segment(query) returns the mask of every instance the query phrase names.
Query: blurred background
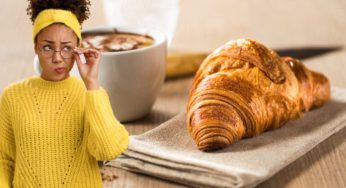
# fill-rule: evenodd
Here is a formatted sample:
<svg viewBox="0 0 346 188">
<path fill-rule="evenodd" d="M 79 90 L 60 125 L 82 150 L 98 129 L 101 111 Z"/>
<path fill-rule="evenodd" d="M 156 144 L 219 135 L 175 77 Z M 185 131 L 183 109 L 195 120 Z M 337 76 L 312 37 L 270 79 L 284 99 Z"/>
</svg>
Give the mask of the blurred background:
<svg viewBox="0 0 346 188">
<path fill-rule="evenodd" d="M 340 0 L 308 0 L 304 1 L 298 0 L 285 1 L 281 0 L 268 0 L 264 1 L 254 0 L 241 1 L 237 0 L 135 0 L 91 0 L 91 15 L 89 20 L 85 21 L 83 28 L 88 28 L 107 25 L 122 25 L 126 24 L 156 27 L 150 23 L 157 23 L 156 26 L 167 33 L 171 42 L 168 50 L 207 52 L 211 51 L 230 40 L 240 38 L 251 38 L 259 41 L 271 48 L 279 49 L 315 46 L 342 46 L 346 44 L 346 0 Z M 6 84 L 33 74 L 32 63 L 34 53 L 31 38 L 32 23 L 26 13 L 27 1 L 20 1 L 3 0 L 0 9 L 0 22 L 2 26 L 0 38 L 0 62 L 5 65 L 0 70 L 1 78 L 0 87 L 3 88 Z M 323 68 L 315 63 L 315 58 L 309 60 L 308 65 L 326 73 L 335 85 L 342 85 L 334 75 L 341 76 L 345 67 L 345 48 L 341 51 L 318 58 L 318 62 L 324 60 Z M 335 70 L 330 67 L 340 67 Z"/>
</svg>

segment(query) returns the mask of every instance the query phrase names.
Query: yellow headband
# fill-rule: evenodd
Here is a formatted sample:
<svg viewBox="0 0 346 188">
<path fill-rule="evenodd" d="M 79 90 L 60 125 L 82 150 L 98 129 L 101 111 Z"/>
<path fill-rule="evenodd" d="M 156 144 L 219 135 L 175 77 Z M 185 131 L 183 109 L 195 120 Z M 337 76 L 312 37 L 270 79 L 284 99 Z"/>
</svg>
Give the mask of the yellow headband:
<svg viewBox="0 0 346 188">
<path fill-rule="evenodd" d="M 39 13 L 34 22 L 33 31 L 33 40 L 35 44 L 35 39 L 37 35 L 41 30 L 54 23 L 62 23 L 64 24 L 73 30 L 77 36 L 79 40 L 79 43 L 81 43 L 81 38 L 82 40 L 81 33 L 81 27 L 76 16 L 70 11 L 66 10 L 56 9 L 46 9 Z"/>
</svg>

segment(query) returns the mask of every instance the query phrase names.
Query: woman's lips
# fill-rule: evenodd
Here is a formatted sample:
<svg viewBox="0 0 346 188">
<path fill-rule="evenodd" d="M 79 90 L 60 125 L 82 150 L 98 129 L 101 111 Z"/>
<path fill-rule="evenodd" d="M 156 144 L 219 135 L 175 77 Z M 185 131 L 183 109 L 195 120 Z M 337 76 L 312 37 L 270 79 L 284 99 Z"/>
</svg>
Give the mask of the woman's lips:
<svg viewBox="0 0 346 188">
<path fill-rule="evenodd" d="M 56 72 L 59 74 L 63 73 L 63 71 L 64 73 L 66 69 L 64 68 L 58 68 L 54 69 L 55 71 Z"/>
</svg>

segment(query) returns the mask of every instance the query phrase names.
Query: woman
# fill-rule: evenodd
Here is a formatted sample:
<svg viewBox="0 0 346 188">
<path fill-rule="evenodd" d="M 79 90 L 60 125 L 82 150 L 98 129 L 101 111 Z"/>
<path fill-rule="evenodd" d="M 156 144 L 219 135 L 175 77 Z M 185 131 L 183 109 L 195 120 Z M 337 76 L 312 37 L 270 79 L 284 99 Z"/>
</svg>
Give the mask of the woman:
<svg viewBox="0 0 346 188">
<path fill-rule="evenodd" d="M 79 48 L 81 40 L 80 24 L 88 18 L 90 1 L 86 0 L 33 0 L 29 2 L 28 13 L 34 23 L 33 32 L 33 39 L 35 46 L 35 51 L 39 58 L 42 71 L 41 76 L 34 76 L 7 86 L 2 92 L 0 102 L 0 187 L 50 187 L 102 187 L 102 181 L 97 162 L 103 160 L 112 160 L 121 154 L 128 147 L 128 133 L 124 126 L 120 124 L 114 116 L 107 93 L 103 88 L 99 86 L 98 75 L 101 53 L 95 50 Z M 75 59 L 82 79 L 70 76 L 69 72 L 73 66 Z M 81 63 L 77 51 L 83 52 L 86 58 L 86 64 Z"/>
</svg>

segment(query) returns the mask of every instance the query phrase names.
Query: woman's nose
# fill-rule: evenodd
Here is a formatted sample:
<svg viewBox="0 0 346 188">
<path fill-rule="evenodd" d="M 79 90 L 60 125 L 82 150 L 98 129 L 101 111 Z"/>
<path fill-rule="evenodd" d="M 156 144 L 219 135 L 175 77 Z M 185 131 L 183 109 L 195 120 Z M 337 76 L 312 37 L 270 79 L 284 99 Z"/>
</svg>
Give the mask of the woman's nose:
<svg viewBox="0 0 346 188">
<path fill-rule="evenodd" d="M 53 62 L 54 63 L 58 63 L 63 62 L 63 59 L 61 55 L 60 51 L 55 51 L 52 58 Z"/>
</svg>

